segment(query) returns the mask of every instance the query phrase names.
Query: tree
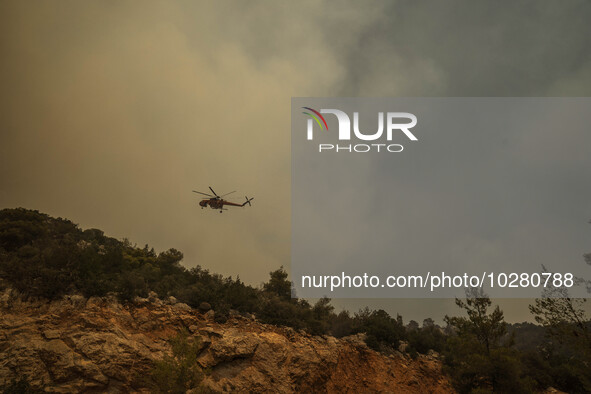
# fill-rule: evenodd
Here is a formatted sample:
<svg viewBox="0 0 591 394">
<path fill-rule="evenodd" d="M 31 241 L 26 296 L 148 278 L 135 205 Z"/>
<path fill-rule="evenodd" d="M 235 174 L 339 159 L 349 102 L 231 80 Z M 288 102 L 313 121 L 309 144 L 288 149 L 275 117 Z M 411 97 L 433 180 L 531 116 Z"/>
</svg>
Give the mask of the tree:
<svg viewBox="0 0 591 394">
<path fill-rule="evenodd" d="M 591 360 L 591 317 L 585 312 L 584 305 L 588 300 L 584 299 L 570 298 L 567 287 L 553 287 L 545 288 L 542 294 L 542 298 L 536 299 L 535 304 L 529 306 L 530 312 L 535 316 L 535 320 L 547 328 L 550 335 L 562 341 L 572 342 L 574 347 L 581 348 L 589 363 Z M 575 283 L 579 285 L 586 285 L 587 292 L 591 294 L 591 281 L 580 278 L 576 278 Z M 586 264 L 591 265 L 591 252 L 583 255 Z"/>
<path fill-rule="evenodd" d="M 424 328 L 433 327 L 435 324 L 434 320 L 431 318 L 427 318 L 423 320 L 422 327 Z"/>
<path fill-rule="evenodd" d="M 420 327 L 417 321 L 413 320 L 410 320 L 406 327 L 407 331 L 409 332 L 418 331 Z"/>
<path fill-rule="evenodd" d="M 264 290 L 273 294 L 277 295 L 280 299 L 285 300 L 290 300 L 292 292 L 292 283 L 288 279 L 288 274 L 282 266 L 277 270 L 270 272 L 270 278 L 268 282 L 263 285 Z"/>
<path fill-rule="evenodd" d="M 507 331 L 503 313 L 497 305 L 492 311 L 488 311 L 492 304 L 490 298 L 480 289 L 468 289 L 465 302 L 456 298 L 456 304 L 466 312 L 467 317 L 445 317 L 445 321 L 451 326 L 456 334 L 449 337 L 445 357 L 446 370 L 450 375 L 455 386 L 459 392 L 471 392 L 475 390 L 481 390 L 497 392 L 526 392 L 531 391 L 533 384 L 523 375 L 521 363 L 517 353 L 512 347 L 512 340 L 503 340 Z"/>
<path fill-rule="evenodd" d="M 405 329 L 402 323 L 402 319 L 399 315 L 395 320 L 387 312 L 381 309 L 372 311 L 367 307 L 359 311 L 356 315 L 356 319 L 358 322 L 358 328 L 359 332 L 365 332 L 367 336 L 366 342 L 369 347 L 375 350 L 390 349 L 394 349 L 398 348 L 400 339 L 405 339 Z"/>
<path fill-rule="evenodd" d="M 445 317 L 445 321 L 456 328 L 459 333 L 473 335 L 485 349 L 488 355 L 492 347 L 496 347 L 500 339 L 507 332 L 503 314 L 498 305 L 489 315 L 488 309 L 492 304 L 490 298 L 483 293 L 482 289 L 477 289 L 469 289 L 467 292 L 466 302 L 456 298 L 456 305 L 466 311 L 468 318 L 464 317 Z"/>
<path fill-rule="evenodd" d="M 430 350 L 440 352 L 445 349 L 446 337 L 438 326 L 434 324 L 426 324 L 424 323 L 421 329 L 416 321 L 411 321 L 407 327 L 410 350 L 414 350 L 417 352 L 425 354 Z M 425 319 L 425 321 L 430 320 L 432 319 Z M 410 324 L 414 322 L 414 324 Z"/>
<path fill-rule="evenodd" d="M 584 308 L 587 299 L 570 298 L 567 287 L 552 287 L 544 289 L 542 297 L 535 300 L 535 304 L 529 306 L 530 312 L 534 315 L 536 322 L 544 326 L 548 335 L 553 341 L 553 348 L 560 344 L 563 348 L 561 354 L 554 355 L 554 360 L 548 360 L 560 365 L 559 374 L 555 379 L 563 383 L 562 388 L 571 391 L 591 391 L 591 375 L 588 371 L 591 367 L 591 316 L 588 316 Z M 575 283 L 586 286 L 588 292 L 591 293 L 591 281 L 577 277 Z M 591 253 L 583 255 L 585 263 L 591 265 Z"/>
<path fill-rule="evenodd" d="M 205 375 L 197 362 L 197 357 L 201 349 L 201 341 L 194 337 L 190 336 L 186 330 L 182 330 L 173 338 L 170 341 L 172 348 L 172 356 L 165 355 L 163 359 L 155 362 L 151 374 L 152 386 L 156 391 L 164 393 L 185 393 L 187 390 L 198 387 Z"/>
<path fill-rule="evenodd" d="M 535 300 L 535 304 L 529 306 L 530 311 L 535 317 L 536 322 L 542 325 L 548 329 L 548 333 L 562 342 L 572 342 L 573 346 L 580 347 L 588 351 L 591 350 L 591 330 L 590 319 L 587 315 L 584 309 L 584 304 L 587 299 L 576 299 L 570 298 L 564 288 L 554 289 L 545 292 L 546 298 L 540 298 Z"/>
</svg>

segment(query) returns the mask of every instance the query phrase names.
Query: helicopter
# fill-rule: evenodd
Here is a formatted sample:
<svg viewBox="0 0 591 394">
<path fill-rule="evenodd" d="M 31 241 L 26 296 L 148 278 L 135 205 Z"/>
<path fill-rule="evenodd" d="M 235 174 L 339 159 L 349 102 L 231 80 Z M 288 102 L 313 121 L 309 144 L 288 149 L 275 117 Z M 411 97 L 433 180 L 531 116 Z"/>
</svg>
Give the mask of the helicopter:
<svg viewBox="0 0 591 394">
<path fill-rule="evenodd" d="M 234 193 L 235 191 L 230 192 L 222 195 L 218 195 L 210 186 L 209 188 L 213 194 L 203 193 L 198 191 L 192 190 L 195 193 L 203 195 L 209 197 L 209 198 L 201 200 L 199 203 L 202 209 L 207 207 L 209 205 L 213 209 L 219 209 L 221 214 L 225 210 L 224 205 L 243 207 L 247 204 L 251 206 L 250 200 L 251 201 L 255 198 L 249 198 L 245 196 L 246 200 L 244 203 L 240 204 L 227 201 L 222 198 L 227 195 Z"/>
</svg>

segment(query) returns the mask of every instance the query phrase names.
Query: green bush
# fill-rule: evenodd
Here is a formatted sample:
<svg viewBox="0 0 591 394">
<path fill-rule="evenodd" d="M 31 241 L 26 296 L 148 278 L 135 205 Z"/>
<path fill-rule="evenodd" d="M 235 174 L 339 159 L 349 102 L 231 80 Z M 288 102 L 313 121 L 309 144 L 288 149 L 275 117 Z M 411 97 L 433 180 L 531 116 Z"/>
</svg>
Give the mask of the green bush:
<svg viewBox="0 0 591 394">
<path fill-rule="evenodd" d="M 0 387 L 0 391 L 4 394 L 38 394 L 43 393 L 43 390 L 35 389 L 30 386 L 29 381 L 27 376 L 23 376 L 18 379 L 14 379 L 8 384 L 4 386 Z"/>
<path fill-rule="evenodd" d="M 201 341 L 195 337 L 190 336 L 186 330 L 182 330 L 170 341 L 172 349 L 172 356 L 165 355 L 163 359 L 155 362 L 150 374 L 152 388 L 157 392 L 166 393 L 176 393 L 183 394 L 190 389 L 198 388 L 204 377 L 204 372 L 197 362 L 197 357 L 202 347 Z"/>
</svg>

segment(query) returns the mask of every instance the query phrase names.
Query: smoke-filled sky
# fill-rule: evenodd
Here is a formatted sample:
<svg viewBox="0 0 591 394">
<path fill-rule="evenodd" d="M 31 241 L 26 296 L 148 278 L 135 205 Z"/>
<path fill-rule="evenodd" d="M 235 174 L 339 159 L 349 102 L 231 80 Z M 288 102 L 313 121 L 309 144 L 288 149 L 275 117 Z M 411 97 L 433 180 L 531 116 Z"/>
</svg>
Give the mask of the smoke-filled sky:
<svg viewBox="0 0 591 394">
<path fill-rule="evenodd" d="M 495 1 L 375 1 L 363 4 L 352 1 L 314 1 L 280 2 L 272 1 L 116 2 L 106 1 L 0 2 L 0 207 L 20 206 L 71 219 L 84 228 L 96 227 L 117 238 L 126 237 L 141 246 L 147 243 L 159 251 L 173 247 L 185 252 L 185 266 L 200 265 L 222 274 L 236 276 L 255 286 L 265 280 L 269 271 L 290 263 L 290 98 L 300 96 L 589 96 L 591 91 L 591 3 L 587 1 L 520 1 L 499 3 Z M 368 304 L 416 319 L 456 312 L 451 302 L 435 300 L 380 301 L 362 300 L 357 304 L 347 301 L 351 309 Z M 234 201 L 254 196 L 253 207 L 232 209 L 222 214 L 197 207 L 198 197 L 191 189 L 206 191 L 210 185 L 219 193 L 235 190 Z M 526 302 L 515 300 L 502 303 L 510 321 L 528 319 Z"/>
</svg>

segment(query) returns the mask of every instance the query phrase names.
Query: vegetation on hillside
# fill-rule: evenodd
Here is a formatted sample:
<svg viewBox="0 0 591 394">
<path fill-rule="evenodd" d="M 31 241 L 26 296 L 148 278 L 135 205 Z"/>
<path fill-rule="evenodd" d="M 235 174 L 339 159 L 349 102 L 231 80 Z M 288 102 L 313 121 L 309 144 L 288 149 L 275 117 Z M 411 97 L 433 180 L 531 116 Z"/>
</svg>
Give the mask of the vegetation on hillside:
<svg viewBox="0 0 591 394">
<path fill-rule="evenodd" d="M 366 342 L 371 348 L 386 353 L 396 352 L 403 340 L 408 353 L 414 355 L 435 350 L 443 355 L 445 368 L 459 392 L 521 392 L 538 391 L 551 386 L 570 392 L 591 392 L 591 325 L 581 306 L 582 300 L 541 298 L 530 308 L 539 324 L 507 324 L 498 306 L 493 308 L 491 300 L 483 293 L 469 292 L 465 300 L 455 300 L 465 315 L 445 318 L 448 327 L 442 328 L 427 318 L 421 326 L 413 320 L 405 326 L 401 316 L 392 317 L 386 311 L 365 309 L 352 314 L 347 311 L 335 312 L 330 299 L 323 298 L 312 304 L 308 300 L 292 297 L 292 285 L 283 267 L 271 272 L 268 281 L 260 287 L 253 287 L 240 280 L 211 273 L 199 266 L 189 269 L 181 265 L 183 254 L 174 249 L 158 253 L 147 246 L 140 248 L 125 240 L 117 240 L 96 229 L 83 230 L 69 220 L 51 217 L 39 212 L 20 208 L 0 210 L 0 285 L 9 286 L 30 297 L 55 299 L 67 294 L 81 294 L 87 297 L 115 294 L 123 303 L 138 297 L 147 297 L 152 290 L 162 297 L 173 296 L 195 308 L 205 301 L 214 308 L 216 321 L 225 321 L 231 309 L 241 313 L 253 313 L 262 322 L 305 330 L 312 334 L 328 334 L 339 337 L 366 332 Z M 196 346 L 178 337 L 180 352 L 157 368 L 154 378 L 161 391 L 172 385 L 182 390 L 189 375 L 195 378 L 191 385 L 199 383 L 198 373 L 187 369 Z"/>
<path fill-rule="evenodd" d="M 183 394 L 192 389 L 198 388 L 206 373 L 200 366 L 197 360 L 199 353 L 203 347 L 201 342 L 191 335 L 185 330 L 183 330 L 170 340 L 172 351 L 172 355 L 165 355 L 163 359 L 155 362 L 147 382 L 154 392 L 174 394 Z"/>
<path fill-rule="evenodd" d="M 470 290 L 465 301 L 456 299 L 456 304 L 465 311 L 467 316 L 455 317 L 446 316 L 445 321 L 452 327 L 455 334 L 448 338 L 444 359 L 446 368 L 459 392 L 487 391 L 498 392 L 533 392 L 537 384 L 523 367 L 518 352 L 513 346 L 513 337 L 507 335 L 507 325 L 504 321 L 503 313 L 498 306 L 490 310 L 493 302 L 480 290 Z"/>
</svg>

